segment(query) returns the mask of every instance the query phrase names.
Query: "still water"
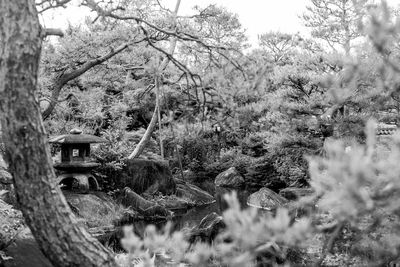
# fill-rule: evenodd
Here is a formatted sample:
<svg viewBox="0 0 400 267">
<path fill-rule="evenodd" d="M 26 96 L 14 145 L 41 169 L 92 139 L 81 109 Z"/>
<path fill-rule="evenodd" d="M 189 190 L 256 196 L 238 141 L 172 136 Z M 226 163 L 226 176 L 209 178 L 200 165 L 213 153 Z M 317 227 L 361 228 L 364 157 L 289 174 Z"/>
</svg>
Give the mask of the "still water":
<svg viewBox="0 0 400 267">
<path fill-rule="evenodd" d="M 14 259 L 5 263 L 5 267 L 17 267 L 21 266 L 40 267 L 49 267 L 53 266 L 49 262 L 43 255 L 28 228 L 27 230 L 22 232 L 10 246 L 6 249 L 6 253 Z M 233 190 L 222 188 L 215 188 L 214 196 L 217 202 L 207 205 L 193 208 L 183 212 L 175 212 L 176 216 L 172 220 L 174 230 L 189 229 L 197 226 L 204 217 L 213 212 L 220 214 L 228 208 L 227 204 L 224 200 L 224 195 L 231 192 Z M 133 223 L 137 233 L 140 235 L 144 233 L 146 227 L 150 224 L 155 224 L 160 230 L 166 225 L 166 221 L 155 222 L 143 221 L 137 221 Z M 250 193 L 246 190 L 241 190 L 237 192 L 238 199 L 243 208 L 247 206 L 246 204 L 247 198 Z"/>
<path fill-rule="evenodd" d="M 171 220 L 174 230 L 189 229 L 194 227 L 198 225 L 202 219 L 211 213 L 215 212 L 216 213 L 222 215 L 223 211 L 227 209 L 228 205 L 224 199 L 224 195 L 232 192 L 234 190 L 231 189 L 216 187 L 214 191 L 215 202 L 211 204 L 201 206 L 192 208 L 188 210 L 182 211 L 175 211 L 175 216 Z M 145 221 L 137 221 L 133 223 L 137 233 L 144 233 L 146 227 L 150 224 L 154 224 L 158 229 L 162 229 L 167 223 L 166 221 L 153 222 Z M 240 191 L 236 191 L 239 202 L 242 208 L 247 207 L 246 201 L 251 192 L 241 189 Z"/>
</svg>

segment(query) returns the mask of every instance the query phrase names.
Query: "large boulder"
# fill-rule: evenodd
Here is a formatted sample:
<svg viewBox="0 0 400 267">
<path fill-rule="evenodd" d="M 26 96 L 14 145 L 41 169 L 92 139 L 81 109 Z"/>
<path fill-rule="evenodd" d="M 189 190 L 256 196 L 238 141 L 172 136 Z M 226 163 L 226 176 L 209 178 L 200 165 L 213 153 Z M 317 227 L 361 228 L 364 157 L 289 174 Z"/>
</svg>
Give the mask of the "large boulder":
<svg viewBox="0 0 400 267">
<path fill-rule="evenodd" d="M 229 187 L 237 188 L 242 186 L 244 183 L 244 179 L 242 175 L 237 171 L 235 167 L 231 167 L 217 176 L 215 180 L 215 184 L 216 186 Z"/>
<path fill-rule="evenodd" d="M 269 189 L 264 187 L 265 188 L 262 188 L 258 191 L 250 195 L 247 200 L 247 205 L 253 207 L 259 208 L 267 210 L 274 210 L 287 204 L 288 200 Z"/>
<path fill-rule="evenodd" d="M 176 196 L 177 195 L 172 195 L 168 196 L 159 196 L 153 199 L 159 205 L 164 207 L 169 210 L 174 211 L 179 211 L 186 210 L 190 207 L 190 203 L 184 199 L 181 198 Z"/>
<path fill-rule="evenodd" d="M 118 178 L 117 185 L 119 188 L 128 187 L 135 191 L 136 193 L 141 194 L 145 192 L 150 193 L 155 193 L 160 192 L 167 195 L 175 193 L 176 185 L 171 173 L 167 162 L 163 161 L 147 159 L 129 159 L 125 161 L 125 165 L 122 170 L 120 177 Z"/>
<path fill-rule="evenodd" d="M 210 204 L 215 202 L 216 201 L 214 197 L 212 195 L 198 187 L 194 185 L 190 184 L 180 181 L 178 181 L 177 186 L 176 195 L 183 200 L 187 202 L 191 206 L 200 206 Z"/>
</svg>

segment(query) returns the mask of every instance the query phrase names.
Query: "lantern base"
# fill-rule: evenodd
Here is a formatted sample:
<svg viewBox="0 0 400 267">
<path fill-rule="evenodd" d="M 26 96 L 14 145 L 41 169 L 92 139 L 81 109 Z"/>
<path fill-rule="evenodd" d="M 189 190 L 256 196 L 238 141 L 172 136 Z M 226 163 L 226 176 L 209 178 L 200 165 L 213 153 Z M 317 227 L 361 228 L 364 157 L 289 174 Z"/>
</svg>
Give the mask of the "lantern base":
<svg viewBox="0 0 400 267">
<path fill-rule="evenodd" d="M 99 187 L 97 181 L 91 173 L 62 173 L 64 174 L 60 174 L 57 178 L 57 184 L 61 185 L 61 188 L 64 189 L 77 192 L 84 193 L 88 193 L 89 191 L 90 190 L 97 191 Z"/>
</svg>

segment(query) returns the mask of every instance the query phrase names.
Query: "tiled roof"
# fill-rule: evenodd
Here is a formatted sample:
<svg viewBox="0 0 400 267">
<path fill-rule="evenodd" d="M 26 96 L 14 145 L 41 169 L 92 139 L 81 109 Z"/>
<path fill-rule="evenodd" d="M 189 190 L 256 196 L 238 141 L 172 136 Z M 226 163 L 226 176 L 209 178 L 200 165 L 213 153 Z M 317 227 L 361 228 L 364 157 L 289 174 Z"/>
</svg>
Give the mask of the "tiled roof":
<svg viewBox="0 0 400 267">
<path fill-rule="evenodd" d="M 376 130 L 376 134 L 379 135 L 390 135 L 394 134 L 397 129 L 397 125 L 390 124 L 386 124 L 380 123 L 377 128 Z"/>
</svg>

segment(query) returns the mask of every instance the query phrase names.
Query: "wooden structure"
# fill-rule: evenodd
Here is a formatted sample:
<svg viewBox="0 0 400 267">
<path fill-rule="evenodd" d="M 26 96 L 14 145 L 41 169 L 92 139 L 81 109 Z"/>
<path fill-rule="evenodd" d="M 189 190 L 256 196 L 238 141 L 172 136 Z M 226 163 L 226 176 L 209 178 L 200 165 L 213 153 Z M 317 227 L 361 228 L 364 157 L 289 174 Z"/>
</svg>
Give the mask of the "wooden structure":
<svg viewBox="0 0 400 267">
<path fill-rule="evenodd" d="M 91 173 L 91 170 L 99 166 L 101 164 L 91 161 L 90 155 L 90 143 L 102 143 L 107 142 L 107 140 L 93 135 L 83 134 L 81 130 L 77 129 L 72 129 L 69 134 L 50 138 L 49 143 L 61 144 L 61 163 L 55 163 L 54 167 L 61 172 L 57 177 L 57 183 L 62 185 L 72 190 L 83 192 L 87 192 L 90 190 L 98 190 L 98 185 L 97 181 Z"/>
</svg>

